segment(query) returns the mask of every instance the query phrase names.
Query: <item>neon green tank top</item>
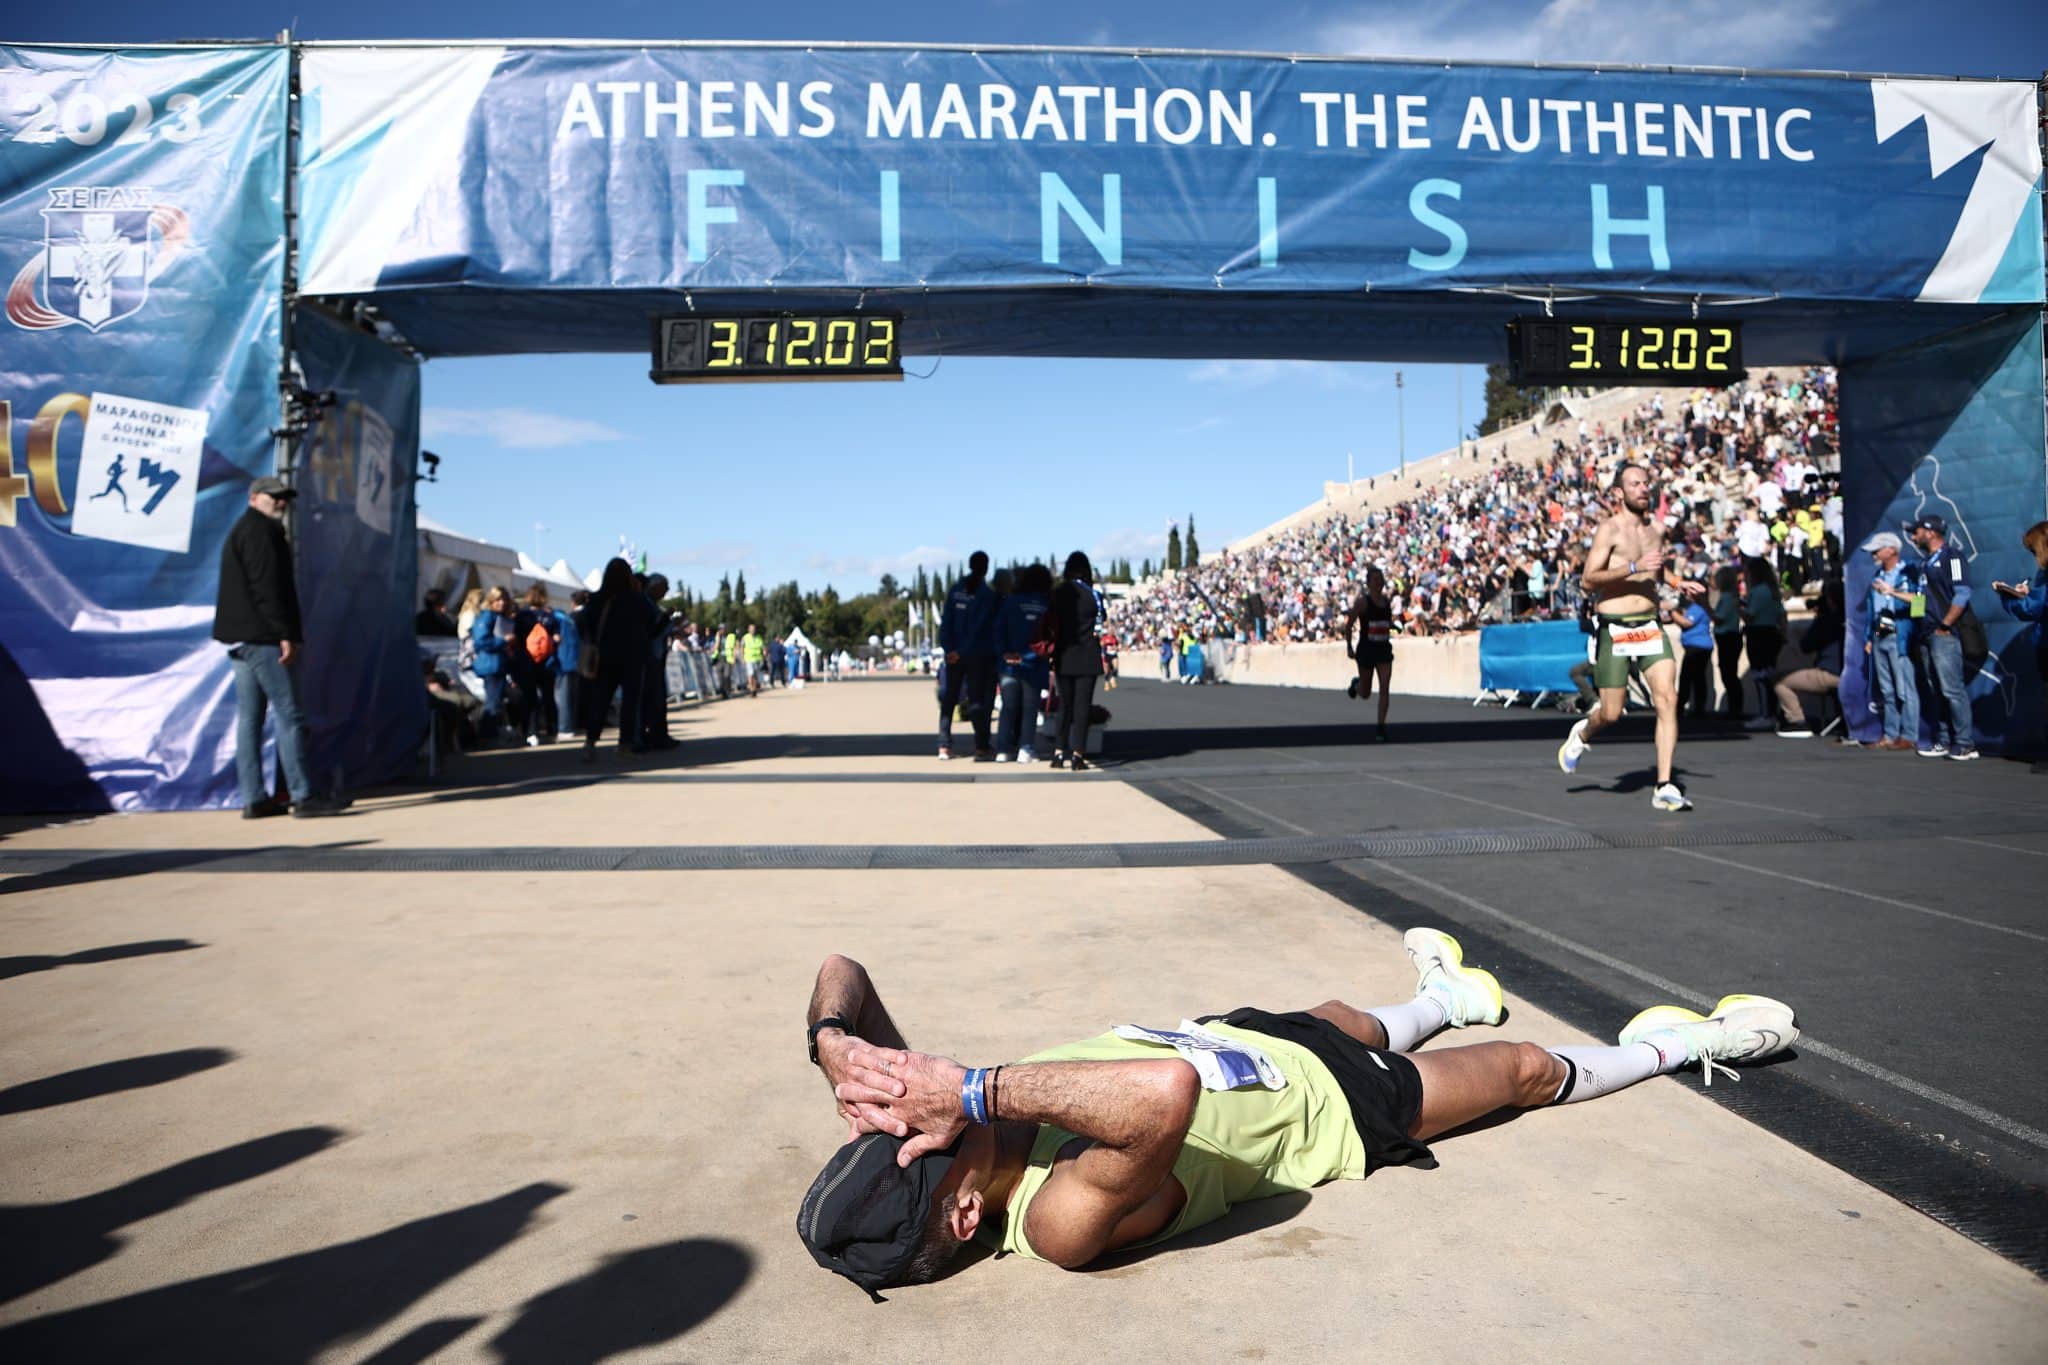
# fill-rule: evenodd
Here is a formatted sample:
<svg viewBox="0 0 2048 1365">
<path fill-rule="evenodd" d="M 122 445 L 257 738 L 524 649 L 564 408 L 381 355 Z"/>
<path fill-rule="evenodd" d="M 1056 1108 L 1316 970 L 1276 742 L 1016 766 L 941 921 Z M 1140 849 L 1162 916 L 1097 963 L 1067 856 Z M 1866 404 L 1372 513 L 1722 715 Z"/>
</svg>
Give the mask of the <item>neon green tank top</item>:
<svg viewBox="0 0 2048 1365">
<path fill-rule="evenodd" d="M 1180 1213 L 1163 1231 L 1139 1245 L 1148 1245 L 1218 1219 L 1236 1203 L 1309 1188 L 1337 1178 L 1363 1178 L 1368 1160 L 1342 1090 L 1322 1062 L 1298 1044 L 1217 1021 L 1203 1026 L 1221 1035 L 1240 1038 L 1262 1048 L 1287 1077 L 1288 1087 L 1278 1092 L 1259 1088 L 1201 1093 L 1189 1131 L 1172 1171 L 1187 1193 Z M 1041 1260 L 1023 1231 L 1029 1206 L 1051 1173 L 1057 1153 L 1077 1135 L 1052 1125 L 1041 1125 L 998 1232 L 992 1228 L 983 1239 L 1000 1250 Z M 1170 1049 L 1119 1038 L 1113 1032 L 1025 1057 L 1024 1062 L 1153 1060 L 1174 1056 Z"/>
</svg>

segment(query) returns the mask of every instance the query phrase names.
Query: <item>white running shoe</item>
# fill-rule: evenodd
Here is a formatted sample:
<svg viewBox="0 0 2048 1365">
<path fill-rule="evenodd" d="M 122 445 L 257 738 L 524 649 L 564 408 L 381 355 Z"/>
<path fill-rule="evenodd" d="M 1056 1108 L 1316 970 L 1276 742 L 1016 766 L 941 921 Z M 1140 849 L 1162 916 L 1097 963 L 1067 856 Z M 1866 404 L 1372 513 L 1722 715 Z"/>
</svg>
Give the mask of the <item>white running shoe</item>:
<svg viewBox="0 0 2048 1365">
<path fill-rule="evenodd" d="M 1693 804 L 1685 795 L 1682 787 L 1674 781 L 1658 785 L 1653 794 L 1653 808 L 1661 811 L 1675 812 L 1693 809 Z"/>
<path fill-rule="evenodd" d="M 1588 723 L 1584 718 L 1573 725 L 1567 739 L 1558 751 L 1557 759 L 1559 768 L 1567 774 L 1575 772 L 1579 762 L 1589 745 L 1583 735 Z"/>
<path fill-rule="evenodd" d="M 1791 1006 L 1763 996 L 1737 994 L 1724 997 L 1709 1016 L 1676 1006 L 1655 1006 L 1636 1015 L 1620 1032 L 1618 1040 L 1623 1046 L 1648 1041 L 1666 1056 L 1673 1042 L 1684 1050 L 1684 1062 L 1701 1062 L 1705 1083 L 1710 1086 L 1715 1070 L 1739 1080 L 1733 1069 L 1720 1063 L 1759 1060 L 1785 1050 L 1801 1036 Z"/>
<path fill-rule="evenodd" d="M 1502 990 L 1493 973 L 1464 965 L 1461 945 L 1451 935 L 1435 928 L 1415 927 L 1404 933 L 1403 945 L 1418 971 L 1417 995 L 1440 985 L 1448 999 L 1448 1024 L 1460 1029 L 1474 1023 L 1499 1024 L 1503 1014 Z"/>
<path fill-rule="evenodd" d="M 999 764 L 1013 762 L 1012 757 L 1006 753 L 998 753 L 995 757 L 994 761 Z"/>
</svg>

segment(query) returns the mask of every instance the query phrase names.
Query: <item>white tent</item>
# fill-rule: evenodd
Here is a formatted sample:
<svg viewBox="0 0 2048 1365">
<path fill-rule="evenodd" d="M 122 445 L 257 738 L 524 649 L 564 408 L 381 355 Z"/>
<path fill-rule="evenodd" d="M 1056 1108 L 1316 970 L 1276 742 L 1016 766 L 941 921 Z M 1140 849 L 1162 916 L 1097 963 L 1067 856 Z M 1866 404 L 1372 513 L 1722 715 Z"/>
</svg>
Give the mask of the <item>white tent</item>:
<svg viewBox="0 0 2048 1365">
<path fill-rule="evenodd" d="M 551 567 L 541 566 L 524 553 L 457 532 L 434 521 L 423 514 L 418 517 L 417 546 L 419 589 L 422 594 L 430 588 L 442 588 L 453 611 L 471 589 L 505 585 L 516 597 L 537 581 L 547 587 L 552 598 L 584 586 L 564 560 Z"/>
</svg>

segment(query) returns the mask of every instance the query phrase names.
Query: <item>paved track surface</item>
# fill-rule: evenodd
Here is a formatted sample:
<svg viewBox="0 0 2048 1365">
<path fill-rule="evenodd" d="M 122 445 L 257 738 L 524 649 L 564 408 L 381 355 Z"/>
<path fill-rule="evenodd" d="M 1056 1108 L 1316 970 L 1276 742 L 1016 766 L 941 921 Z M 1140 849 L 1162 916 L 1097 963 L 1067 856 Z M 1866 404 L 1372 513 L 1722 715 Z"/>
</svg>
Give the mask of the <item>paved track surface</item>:
<svg viewBox="0 0 2048 1365">
<path fill-rule="evenodd" d="M 1949 763 L 1721 727 L 1683 733 L 1676 766 L 1697 809 L 1673 816 L 1650 808 L 1651 719 L 1633 717 L 1594 746 L 1572 776 L 1554 764 L 1568 716 L 1396 697 L 1389 745 L 1372 744 L 1369 708 L 1340 694 L 1265 687 L 1190 687 L 1138 682 L 1117 691 L 1112 772 L 1227 835 L 1391 837 L 1462 830 L 1493 834 L 1503 852 L 1467 853 L 1447 839 L 1441 857 L 1352 859 L 1296 872 L 1391 924 L 1451 920 L 1510 961 L 1543 969 L 1516 987 L 1589 1031 L 1611 1034 L 1632 1007 L 1674 999 L 1701 1008 L 1728 991 L 1762 992 L 1794 1003 L 1806 1034 L 1793 1086 L 1772 1083 L 1722 1097 L 1772 1127 L 2033 1267 L 2048 1272 L 2048 1063 L 2026 1038 L 2048 1006 L 2048 780 L 2013 762 Z M 1539 843 L 1623 842 L 1630 837 L 1694 846 L 1531 851 Z"/>
</svg>

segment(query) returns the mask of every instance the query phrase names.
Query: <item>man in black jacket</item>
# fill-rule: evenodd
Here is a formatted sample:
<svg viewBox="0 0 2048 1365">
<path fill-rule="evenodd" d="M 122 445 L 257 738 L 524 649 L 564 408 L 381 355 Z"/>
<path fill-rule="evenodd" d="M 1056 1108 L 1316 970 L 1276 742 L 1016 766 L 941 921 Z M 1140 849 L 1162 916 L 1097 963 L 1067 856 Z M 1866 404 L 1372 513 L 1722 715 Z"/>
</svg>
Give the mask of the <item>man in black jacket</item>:
<svg viewBox="0 0 2048 1365">
<path fill-rule="evenodd" d="M 295 660 L 302 631 L 291 553 L 282 523 L 295 491 L 278 478 L 267 476 L 256 479 L 249 493 L 249 509 L 231 530 L 223 550 L 214 637 L 227 645 L 234 672 L 238 702 L 237 773 L 245 820 L 281 815 L 286 809 L 265 793 L 262 768 L 262 738 L 266 708 L 275 708 L 279 750 L 295 817 L 336 815 L 345 803 L 313 791 L 307 766 L 308 744 L 305 723 L 287 667 Z"/>
</svg>

